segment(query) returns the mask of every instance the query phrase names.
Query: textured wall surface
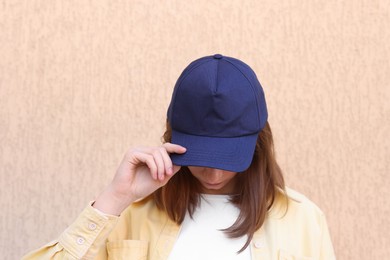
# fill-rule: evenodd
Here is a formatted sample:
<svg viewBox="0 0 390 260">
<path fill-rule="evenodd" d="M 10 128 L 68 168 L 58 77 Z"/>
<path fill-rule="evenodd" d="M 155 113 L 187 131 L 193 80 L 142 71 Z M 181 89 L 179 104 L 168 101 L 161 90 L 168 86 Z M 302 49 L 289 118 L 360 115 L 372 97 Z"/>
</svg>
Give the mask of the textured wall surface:
<svg viewBox="0 0 390 260">
<path fill-rule="evenodd" d="M 288 185 L 305 194 L 320 206 L 327 217 L 338 259 L 385 259 L 389 258 L 390 170 L 389 134 L 390 130 L 390 2 L 386 0 L 327 1 L 323 0 L 237 1 L 138 1 L 100 0 L 40 1 L 0 0 L 0 208 L 0 259 L 19 259 L 21 255 L 55 238 L 72 222 L 87 203 L 95 197 L 110 180 L 127 148 L 138 144 L 159 144 L 164 125 L 165 113 L 175 81 L 185 66 L 193 59 L 218 52 L 244 60 L 256 71 L 266 93 L 270 114 L 269 120 L 274 132 L 278 159 L 284 171 Z"/>
</svg>

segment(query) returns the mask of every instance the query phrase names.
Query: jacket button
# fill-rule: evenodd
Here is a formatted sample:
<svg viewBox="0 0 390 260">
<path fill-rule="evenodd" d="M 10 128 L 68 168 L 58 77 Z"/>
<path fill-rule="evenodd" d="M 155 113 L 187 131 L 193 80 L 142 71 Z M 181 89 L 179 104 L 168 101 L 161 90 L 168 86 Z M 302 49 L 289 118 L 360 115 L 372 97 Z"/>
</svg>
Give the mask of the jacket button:
<svg viewBox="0 0 390 260">
<path fill-rule="evenodd" d="M 96 225 L 95 223 L 91 222 L 91 224 L 90 222 L 88 226 L 90 230 L 95 230 L 97 226 Z"/>
<path fill-rule="evenodd" d="M 256 248 L 260 248 L 264 246 L 263 245 L 260 241 L 256 241 L 255 240 L 254 245 Z"/>
<path fill-rule="evenodd" d="M 84 244 L 85 240 L 84 238 L 80 237 L 78 237 L 76 241 L 77 243 L 77 244 L 81 245 Z"/>
</svg>

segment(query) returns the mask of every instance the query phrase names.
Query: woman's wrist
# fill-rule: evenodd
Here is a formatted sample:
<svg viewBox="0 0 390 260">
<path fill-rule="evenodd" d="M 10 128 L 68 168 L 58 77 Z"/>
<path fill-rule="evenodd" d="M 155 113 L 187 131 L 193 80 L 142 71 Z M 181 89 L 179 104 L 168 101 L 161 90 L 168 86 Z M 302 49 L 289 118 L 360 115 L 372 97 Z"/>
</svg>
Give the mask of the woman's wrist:
<svg viewBox="0 0 390 260">
<path fill-rule="evenodd" d="M 112 190 L 110 186 L 107 189 L 102 192 L 97 198 L 93 204 L 93 207 L 104 213 L 108 214 L 113 215 L 119 216 L 134 200 L 133 200 L 129 198 L 124 199 L 116 195 L 115 194 Z"/>
</svg>

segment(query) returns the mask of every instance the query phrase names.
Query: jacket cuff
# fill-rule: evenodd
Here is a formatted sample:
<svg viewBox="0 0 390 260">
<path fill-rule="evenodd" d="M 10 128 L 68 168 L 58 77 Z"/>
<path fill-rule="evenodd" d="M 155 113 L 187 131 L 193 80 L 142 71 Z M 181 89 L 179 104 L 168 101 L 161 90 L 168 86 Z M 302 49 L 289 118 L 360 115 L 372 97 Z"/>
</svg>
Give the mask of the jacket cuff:
<svg viewBox="0 0 390 260">
<path fill-rule="evenodd" d="M 98 211 L 89 204 L 78 217 L 61 235 L 59 239 L 59 243 L 72 255 L 78 259 L 87 256 L 85 255 L 92 256 L 97 254 L 101 247 L 105 245 L 106 240 L 109 234 L 115 226 L 118 221 L 118 217 L 113 215 L 103 214 Z"/>
</svg>

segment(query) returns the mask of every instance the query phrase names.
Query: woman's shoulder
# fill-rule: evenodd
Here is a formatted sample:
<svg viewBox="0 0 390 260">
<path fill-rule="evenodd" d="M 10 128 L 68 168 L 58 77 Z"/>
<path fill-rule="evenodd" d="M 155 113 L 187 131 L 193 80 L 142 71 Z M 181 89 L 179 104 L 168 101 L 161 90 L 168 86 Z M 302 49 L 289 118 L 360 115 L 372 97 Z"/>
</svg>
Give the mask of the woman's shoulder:
<svg viewBox="0 0 390 260">
<path fill-rule="evenodd" d="M 138 239 L 145 235 L 145 230 L 150 229 L 154 230 L 158 232 L 167 224 L 168 218 L 166 214 L 162 211 L 158 209 L 152 197 L 147 197 L 130 205 L 125 211 L 123 211 L 119 218 L 118 223 L 115 228 L 109 236 L 109 240 L 113 240 L 134 239 Z"/>
<path fill-rule="evenodd" d="M 270 210 L 263 228 L 256 233 L 256 238 L 260 240 L 263 235 L 268 239 L 276 239 L 278 247 L 279 253 L 287 257 L 296 256 L 307 256 L 314 257 L 306 259 L 335 259 L 332 245 L 325 217 L 323 211 L 311 200 L 301 193 L 289 188 L 283 190 L 279 190 L 272 207 Z"/>
<path fill-rule="evenodd" d="M 302 221 L 310 219 L 317 219 L 317 221 L 324 217 L 324 213 L 317 204 L 301 193 L 293 189 L 287 187 L 283 190 L 278 190 L 278 193 L 275 198 L 274 204 L 270 210 L 269 213 L 269 216 L 287 220 L 292 220 L 296 221 L 298 219 Z"/>
<path fill-rule="evenodd" d="M 129 219 L 134 218 L 138 219 L 144 217 L 153 218 L 154 216 L 158 219 L 161 219 L 161 215 L 165 215 L 164 212 L 159 209 L 156 204 L 154 200 L 152 195 L 149 196 L 144 198 L 131 204 L 121 215 L 122 218 Z"/>
<path fill-rule="evenodd" d="M 295 190 L 288 187 L 286 187 L 286 194 L 289 199 L 291 202 L 292 203 L 297 203 L 297 205 L 303 207 L 307 208 L 311 210 L 317 211 L 318 214 L 323 214 L 322 210 L 312 201 L 307 197 L 303 194 Z"/>
</svg>

